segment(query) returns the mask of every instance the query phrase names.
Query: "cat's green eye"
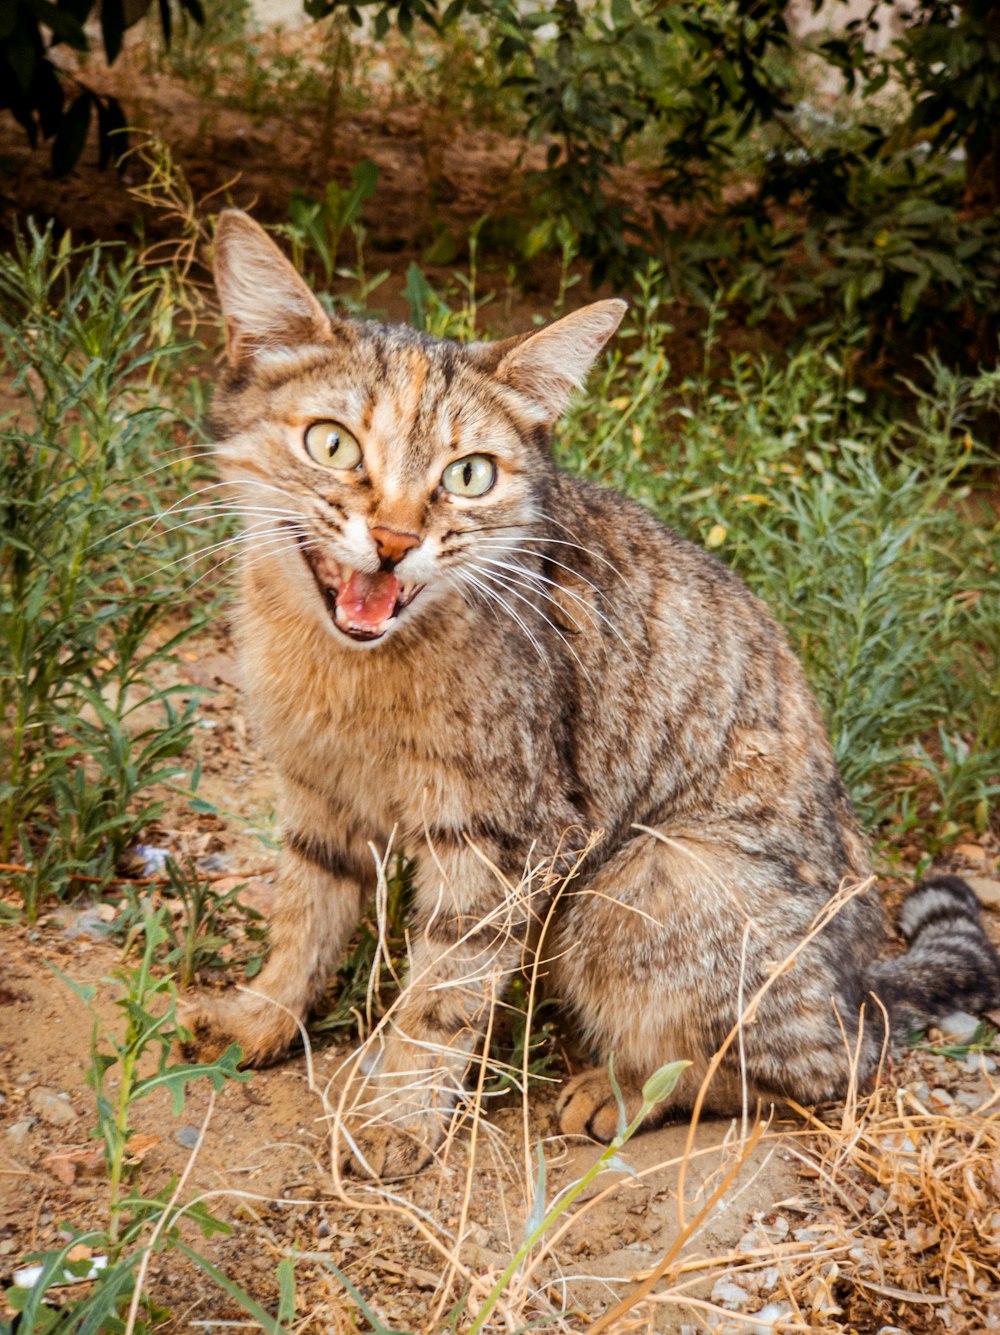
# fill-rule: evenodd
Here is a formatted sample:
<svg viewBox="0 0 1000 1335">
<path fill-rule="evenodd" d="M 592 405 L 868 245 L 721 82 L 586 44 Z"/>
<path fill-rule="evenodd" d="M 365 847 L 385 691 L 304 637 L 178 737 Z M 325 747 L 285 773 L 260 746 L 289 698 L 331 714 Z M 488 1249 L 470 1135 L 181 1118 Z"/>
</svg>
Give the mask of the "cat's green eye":
<svg viewBox="0 0 1000 1335">
<path fill-rule="evenodd" d="M 337 422 L 321 421 L 312 423 L 305 431 L 304 443 L 309 456 L 317 463 L 326 467 L 345 470 L 353 469 L 361 462 L 362 454 L 359 443 L 349 431 Z"/>
<path fill-rule="evenodd" d="M 455 461 L 445 469 L 440 482 L 445 491 L 458 496 L 475 497 L 483 495 L 491 489 L 496 479 L 496 468 L 493 459 L 488 456 L 476 454 Z"/>
</svg>

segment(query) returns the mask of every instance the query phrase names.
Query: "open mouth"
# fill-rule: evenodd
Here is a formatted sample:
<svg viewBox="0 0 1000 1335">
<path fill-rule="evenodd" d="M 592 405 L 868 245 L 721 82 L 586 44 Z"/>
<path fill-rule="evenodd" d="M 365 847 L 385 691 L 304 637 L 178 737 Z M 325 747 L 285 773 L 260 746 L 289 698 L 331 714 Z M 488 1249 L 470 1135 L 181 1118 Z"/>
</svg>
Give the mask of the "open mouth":
<svg viewBox="0 0 1000 1335">
<path fill-rule="evenodd" d="M 324 552 L 309 548 L 301 537 L 299 543 L 304 559 L 314 578 L 335 626 L 346 636 L 358 642 L 374 641 L 382 637 L 390 627 L 390 623 L 411 603 L 424 586 L 411 581 L 402 581 L 389 571 L 365 572 L 354 570 L 334 560 Z"/>
</svg>

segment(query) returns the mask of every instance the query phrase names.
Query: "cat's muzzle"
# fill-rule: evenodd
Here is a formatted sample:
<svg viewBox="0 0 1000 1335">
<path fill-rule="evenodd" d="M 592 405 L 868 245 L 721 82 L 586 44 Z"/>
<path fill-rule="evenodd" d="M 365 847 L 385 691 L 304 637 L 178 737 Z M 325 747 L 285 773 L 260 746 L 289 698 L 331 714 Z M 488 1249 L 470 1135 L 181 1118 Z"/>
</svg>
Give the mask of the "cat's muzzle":
<svg viewBox="0 0 1000 1335">
<path fill-rule="evenodd" d="M 329 554 L 300 537 L 299 546 L 333 624 L 346 637 L 357 642 L 371 642 L 382 638 L 392 626 L 393 622 L 416 597 L 424 586 L 412 581 L 402 581 L 391 571 L 382 570 L 369 572 L 355 570 L 331 558 Z"/>
</svg>

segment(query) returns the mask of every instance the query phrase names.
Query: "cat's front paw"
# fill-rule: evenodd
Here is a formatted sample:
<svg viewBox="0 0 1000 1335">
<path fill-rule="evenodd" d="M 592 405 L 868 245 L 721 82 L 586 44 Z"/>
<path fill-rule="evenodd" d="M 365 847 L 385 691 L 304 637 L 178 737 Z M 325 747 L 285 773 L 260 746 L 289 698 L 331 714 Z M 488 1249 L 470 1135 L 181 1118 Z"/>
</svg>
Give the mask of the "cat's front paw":
<svg viewBox="0 0 1000 1335">
<path fill-rule="evenodd" d="M 445 1135 L 445 1124 L 442 1118 L 426 1116 L 411 1126 L 397 1126 L 379 1121 L 340 1133 L 338 1155 L 340 1172 L 344 1177 L 392 1181 L 412 1176 L 420 1172 L 430 1164 Z"/>
<path fill-rule="evenodd" d="M 242 1050 L 241 1066 L 259 1067 L 276 1062 L 286 1055 L 298 1031 L 295 1019 L 276 1006 L 263 1004 L 256 998 L 196 996 L 180 1000 L 178 1008 L 178 1021 L 192 1036 L 181 1044 L 181 1050 L 186 1060 L 213 1061 L 235 1042 Z"/>
<path fill-rule="evenodd" d="M 565 1082 L 561 1090 L 556 1109 L 560 1131 L 566 1135 L 582 1135 L 603 1143 L 609 1143 L 617 1133 L 619 1121 L 619 1107 L 605 1069 L 596 1067 L 585 1071 Z"/>
<path fill-rule="evenodd" d="M 582 1135 L 605 1144 L 610 1143 L 618 1133 L 622 1112 L 605 1067 L 593 1067 L 564 1082 L 556 1107 L 560 1131 L 566 1135 Z M 682 1085 L 682 1093 L 653 1107 L 640 1125 L 639 1131 L 649 1131 L 685 1116 L 690 1109 L 690 1095 Z M 643 1082 L 623 1076 L 618 1082 L 627 1124 L 631 1122 L 641 1107 Z"/>
</svg>

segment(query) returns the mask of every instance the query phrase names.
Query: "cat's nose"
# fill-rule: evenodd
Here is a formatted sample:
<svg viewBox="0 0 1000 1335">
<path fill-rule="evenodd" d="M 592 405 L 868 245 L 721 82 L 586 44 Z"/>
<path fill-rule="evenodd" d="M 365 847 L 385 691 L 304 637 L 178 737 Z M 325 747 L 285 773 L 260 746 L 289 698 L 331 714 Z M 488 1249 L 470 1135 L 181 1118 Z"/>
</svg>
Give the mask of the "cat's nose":
<svg viewBox="0 0 1000 1335">
<path fill-rule="evenodd" d="M 370 531 L 380 558 L 390 568 L 399 562 L 407 552 L 418 545 L 421 540 L 419 535 L 406 532 L 400 532 L 384 527 L 373 527 Z"/>
</svg>

